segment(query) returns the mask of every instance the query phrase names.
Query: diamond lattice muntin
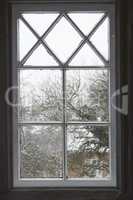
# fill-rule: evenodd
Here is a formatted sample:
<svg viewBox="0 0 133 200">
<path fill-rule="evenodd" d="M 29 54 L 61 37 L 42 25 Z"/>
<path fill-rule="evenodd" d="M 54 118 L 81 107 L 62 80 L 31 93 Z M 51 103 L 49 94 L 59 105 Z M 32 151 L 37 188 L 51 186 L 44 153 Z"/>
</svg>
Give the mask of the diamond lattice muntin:
<svg viewBox="0 0 133 200">
<path fill-rule="evenodd" d="M 19 31 L 19 50 L 20 54 L 19 58 L 21 65 L 46 66 L 70 65 L 71 66 L 102 66 L 106 65 L 109 61 L 109 20 L 107 16 L 103 13 L 80 13 L 76 13 L 62 14 L 57 13 L 53 14 L 54 13 L 48 14 L 23 14 L 20 20 L 21 24 L 23 23 L 23 25 Z M 46 53 L 45 55 L 39 51 L 36 51 L 41 43 L 42 47 Z M 39 19 L 39 25 L 37 25 L 35 20 Z M 28 35 L 24 37 L 26 30 Z M 39 59 L 37 59 L 37 52 L 38 52 Z M 84 47 L 88 47 L 88 50 L 86 49 Z"/>
</svg>

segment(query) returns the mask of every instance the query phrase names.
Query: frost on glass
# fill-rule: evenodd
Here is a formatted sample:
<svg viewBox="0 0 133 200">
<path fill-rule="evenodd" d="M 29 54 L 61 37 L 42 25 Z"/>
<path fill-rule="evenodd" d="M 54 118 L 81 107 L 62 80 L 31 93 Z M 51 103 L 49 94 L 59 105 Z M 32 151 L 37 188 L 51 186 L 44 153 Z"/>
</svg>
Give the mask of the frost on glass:
<svg viewBox="0 0 133 200">
<path fill-rule="evenodd" d="M 18 27 L 18 58 L 20 62 L 22 59 L 28 52 L 37 41 L 37 39 L 30 30 L 24 23 L 22 20 L 19 20 Z"/>
<path fill-rule="evenodd" d="M 61 178 L 62 176 L 62 162 L 63 158 L 62 133 L 62 129 L 60 126 L 48 125 L 46 126 L 28 126 L 20 127 L 18 131 L 18 133 L 20 136 L 20 142 L 21 140 L 20 149 L 20 178 Z"/>
<path fill-rule="evenodd" d="M 67 111 L 66 116 L 68 121 L 97 121 L 101 122 L 104 121 L 108 121 L 109 117 L 109 107 L 108 103 L 109 97 L 109 72 L 106 70 L 68 70 L 66 73 L 66 109 Z"/>
<path fill-rule="evenodd" d="M 68 170 L 68 177 L 71 178 L 97 178 L 95 179 L 109 178 L 110 176 L 110 157 L 109 136 L 109 128 L 107 127 L 84 125 L 86 126 L 74 125 L 70 126 L 68 126 L 67 133 L 67 150 Z"/>
<path fill-rule="evenodd" d="M 67 61 L 67 60 L 69 57 L 78 46 L 81 40 L 81 38 L 79 34 L 77 32 L 65 18 L 63 17 L 51 31 L 45 39 L 50 48 L 51 48 L 58 57 L 63 62 Z"/>
<path fill-rule="evenodd" d="M 58 121 L 62 120 L 62 75 L 60 70 L 20 70 L 20 80 L 19 103 L 19 120 L 26 121 Z"/>
<path fill-rule="evenodd" d="M 85 35 L 88 35 L 97 24 L 100 20 L 103 17 L 104 13 L 95 13 L 91 12 L 93 13 L 70 13 L 69 15 L 70 17 L 76 24 L 81 30 Z"/>
<path fill-rule="evenodd" d="M 41 45 L 40 44 L 38 48 L 37 46 L 37 49 L 33 51 L 32 55 L 30 56 L 24 65 L 33 66 L 56 66 L 58 65 L 56 61 L 54 59 L 52 55 L 51 56 L 42 44 Z"/>
<path fill-rule="evenodd" d="M 109 18 L 106 18 L 104 21 L 92 36 L 90 40 L 100 52 L 105 58 L 107 60 L 109 60 Z"/>
<path fill-rule="evenodd" d="M 79 51 L 72 60 L 69 65 L 72 66 L 82 66 L 80 67 L 85 66 L 104 66 L 104 64 L 101 60 L 97 55 L 88 44 L 85 44 Z"/>
<path fill-rule="evenodd" d="M 25 19 L 30 25 L 38 34 L 40 36 L 42 36 L 44 33 L 54 21 L 57 18 L 58 14 L 54 13 L 30 13 L 32 14 L 26 13 L 28 14 L 23 14 L 23 16 Z"/>
</svg>

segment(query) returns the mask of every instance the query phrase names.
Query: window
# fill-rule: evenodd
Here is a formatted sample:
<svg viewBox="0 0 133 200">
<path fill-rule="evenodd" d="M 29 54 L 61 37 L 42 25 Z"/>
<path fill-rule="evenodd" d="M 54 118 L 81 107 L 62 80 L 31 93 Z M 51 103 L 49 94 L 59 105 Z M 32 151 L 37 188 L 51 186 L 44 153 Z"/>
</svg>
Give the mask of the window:
<svg viewBox="0 0 133 200">
<path fill-rule="evenodd" d="M 48 186 L 54 187 L 97 186 L 116 186 L 116 143 L 115 112 L 110 104 L 111 96 L 115 88 L 114 70 L 115 65 L 114 26 L 114 13 L 112 5 L 95 5 L 91 4 L 86 6 L 65 6 L 60 5 L 55 7 L 49 5 L 34 6 L 26 6 L 22 5 L 13 7 L 13 43 L 14 47 L 13 54 L 13 75 L 14 85 L 18 86 L 17 95 L 17 100 L 18 106 L 14 110 L 14 168 L 14 186 L 20 187 L 33 186 L 31 187 Z"/>
</svg>

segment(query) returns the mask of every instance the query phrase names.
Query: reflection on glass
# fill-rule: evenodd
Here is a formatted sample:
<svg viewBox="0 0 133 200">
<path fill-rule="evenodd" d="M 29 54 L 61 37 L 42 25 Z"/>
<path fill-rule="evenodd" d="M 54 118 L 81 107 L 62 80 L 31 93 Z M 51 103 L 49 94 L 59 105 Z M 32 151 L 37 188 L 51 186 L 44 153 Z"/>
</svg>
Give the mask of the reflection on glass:
<svg viewBox="0 0 133 200">
<path fill-rule="evenodd" d="M 21 70 L 20 73 L 20 92 L 19 105 L 20 103 L 19 110 L 19 119 L 21 120 L 34 121 L 44 120 L 42 121 L 58 121 L 62 120 L 62 75 L 60 70 Z"/>
<path fill-rule="evenodd" d="M 49 27 L 56 18 L 57 18 L 58 14 L 53 13 L 47 14 L 45 13 L 41 14 L 43 13 L 38 13 L 34 14 L 36 13 L 32 14 L 34 13 L 30 14 L 29 13 L 27 14 L 23 14 L 23 16 L 25 19 L 38 34 L 40 36 L 44 34 L 44 33 Z"/>
<path fill-rule="evenodd" d="M 75 121 L 106 121 L 109 119 L 108 100 L 109 87 L 108 83 L 109 75 L 107 70 L 68 70 L 66 73 L 66 98 L 67 96 L 66 104 L 67 112 L 66 116 L 68 121 L 74 120 Z"/>
<path fill-rule="evenodd" d="M 56 66 L 58 65 L 52 56 L 53 55 L 50 55 L 43 45 L 40 45 L 32 54 L 28 59 L 24 65 L 39 66 Z"/>
<path fill-rule="evenodd" d="M 72 13 L 68 15 L 71 17 L 71 18 L 81 30 L 85 35 L 88 35 L 100 20 L 103 17 L 104 13 Z"/>
<path fill-rule="evenodd" d="M 21 141 L 20 150 L 20 177 L 23 178 L 61 178 L 62 176 L 62 162 L 63 158 L 62 134 L 62 128 L 59 126 L 53 126 L 55 125 L 50 126 L 46 125 L 48 126 L 28 126 L 20 127 L 19 130 L 18 129 Z"/>
<path fill-rule="evenodd" d="M 68 177 L 71 178 L 95 178 L 99 179 L 104 178 L 109 178 L 110 176 L 110 161 L 109 156 L 110 158 L 109 135 L 109 131 L 108 127 L 104 127 L 96 126 L 95 127 L 88 125 L 83 126 L 77 125 L 71 125 L 73 126 L 68 126 L 67 133 L 67 152 L 68 158 L 67 156 L 68 162 Z"/>
<path fill-rule="evenodd" d="M 48 35 L 45 40 L 50 47 L 52 49 L 62 62 L 65 62 L 76 48 L 81 40 L 81 38 L 77 32 L 65 18 L 63 17 L 57 24 L 54 28 Z"/>
<path fill-rule="evenodd" d="M 88 44 L 85 44 L 79 51 L 72 60 L 69 65 L 72 66 L 82 66 L 80 67 L 85 66 L 102 66 L 104 65 L 102 61 L 101 60 L 92 49 Z"/>
<path fill-rule="evenodd" d="M 105 58 L 107 61 L 109 58 L 109 20 L 107 17 L 104 21 L 92 36 L 90 40 L 100 52 Z"/>
<path fill-rule="evenodd" d="M 18 36 L 19 40 L 18 42 L 19 44 L 19 50 L 18 48 L 19 56 L 19 61 L 23 60 L 22 59 L 26 54 L 32 47 L 35 43 L 36 41 L 37 43 L 37 39 L 29 29 L 22 21 L 23 20 L 19 20 L 19 27 L 18 32 L 19 30 L 18 34 L 19 38 Z"/>
</svg>

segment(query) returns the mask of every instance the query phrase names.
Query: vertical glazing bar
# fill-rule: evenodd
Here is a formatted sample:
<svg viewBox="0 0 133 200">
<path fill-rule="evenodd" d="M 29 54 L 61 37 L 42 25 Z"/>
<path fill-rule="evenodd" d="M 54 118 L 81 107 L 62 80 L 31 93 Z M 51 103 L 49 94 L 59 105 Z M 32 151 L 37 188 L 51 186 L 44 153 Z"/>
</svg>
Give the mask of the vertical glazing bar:
<svg viewBox="0 0 133 200">
<path fill-rule="evenodd" d="M 67 142 L 66 127 L 66 117 L 65 113 L 66 107 L 66 71 L 64 67 L 63 70 L 63 127 L 64 135 L 63 139 L 64 149 L 64 166 L 63 166 L 64 168 L 63 175 L 65 181 L 67 177 Z"/>
</svg>

